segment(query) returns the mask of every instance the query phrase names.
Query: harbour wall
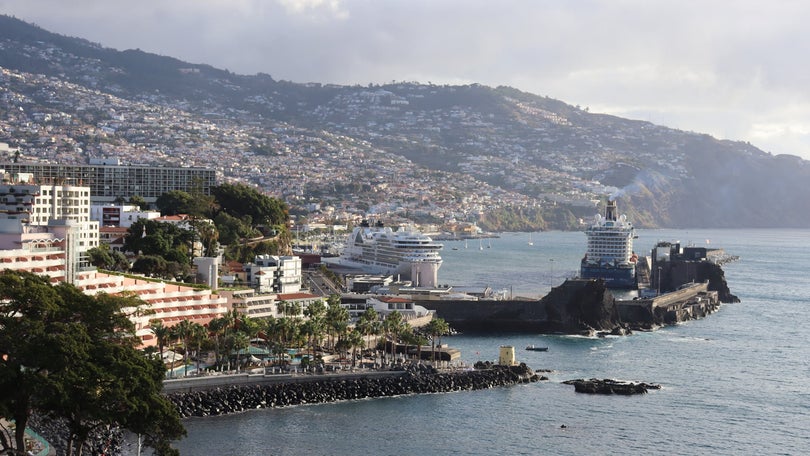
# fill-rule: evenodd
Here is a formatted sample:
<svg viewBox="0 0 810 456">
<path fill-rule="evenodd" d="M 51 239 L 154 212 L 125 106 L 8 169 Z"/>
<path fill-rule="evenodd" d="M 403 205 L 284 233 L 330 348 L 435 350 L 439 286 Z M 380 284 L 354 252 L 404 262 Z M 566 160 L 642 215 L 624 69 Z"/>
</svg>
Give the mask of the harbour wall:
<svg viewBox="0 0 810 456">
<path fill-rule="evenodd" d="M 553 288 L 549 294 L 538 300 L 483 300 L 475 301 L 435 300 L 417 301 L 418 304 L 435 311 L 437 316 L 445 320 L 456 330 L 470 332 L 486 332 L 501 331 L 555 333 L 586 334 L 596 331 L 613 331 L 621 326 L 613 295 L 605 288 L 604 282 L 591 279 L 569 279 L 562 284 Z"/>
<path fill-rule="evenodd" d="M 654 297 L 627 301 L 616 300 L 610 290 L 606 289 L 602 281 L 594 279 L 572 279 L 553 289 L 547 296 L 540 300 L 466 301 L 419 301 L 420 305 L 435 311 L 437 316 L 447 321 L 454 329 L 464 332 L 522 332 L 584 334 L 605 333 L 624 334 L 631 329 L 649 329 L 654 327 L 704 317 L 720 307 L 719 291 L 711 290 L 709 282 L 682 285 L 680 289 Z"/>
<path fill-rule="evenodd" d="M 338 381 L 350 378 L 370 378 L 400 376 L 405 373 L 401 371 L 364 371 L 360 373 L 351 372 L 312 374 L 297 373 L 273 374 L 253 374 L 247 373 L 243 374 L 211 375 L 164 380 L 163 385 L 163 392 L 166 393 L 202 391 L 231 386 L 244 386 L 282 384 L 307 383 L 321 381 Z"/>
<path fill-rule="evenodd" d="M 685 285 L 678 290 L 649 298 L 616 302 L 621 320 L 634 329 L 648 329 L 667 324 L 671 324 L 704 317 L 717 310 L 720 305 L 719 293 L 715 290 L 709 290 L 709 282 Z"/>
</svg>

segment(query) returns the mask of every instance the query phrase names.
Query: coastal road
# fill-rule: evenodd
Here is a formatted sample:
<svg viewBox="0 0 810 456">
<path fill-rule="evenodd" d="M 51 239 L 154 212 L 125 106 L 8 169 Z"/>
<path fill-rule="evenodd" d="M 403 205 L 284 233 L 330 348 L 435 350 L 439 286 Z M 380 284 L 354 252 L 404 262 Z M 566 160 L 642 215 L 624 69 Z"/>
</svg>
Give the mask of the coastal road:
<svg viewBox="0 0 810 456">
<path fill-rule="evenodd" d="M 324 296 L 329 296 L 333 294 L 340 294 L 341 290 L 328 278 L 319 270 L 304 271 L 304 283 L 314 294 L 318 294 Z"/>
</svg>

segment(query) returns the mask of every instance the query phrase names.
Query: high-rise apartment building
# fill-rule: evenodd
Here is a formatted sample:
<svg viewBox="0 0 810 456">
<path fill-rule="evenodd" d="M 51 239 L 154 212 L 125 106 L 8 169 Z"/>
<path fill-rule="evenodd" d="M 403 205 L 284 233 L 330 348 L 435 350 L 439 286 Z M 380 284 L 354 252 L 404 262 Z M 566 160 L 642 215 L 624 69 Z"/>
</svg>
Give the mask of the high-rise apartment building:
<svg viewBox="0 0 810 456">
<path fill-rule="evenodd" d="M 56 184 L 41 184 L 35 183 L 32 175 L 27 173 L 11 174 L 0 172 L 3 177 L 0 187 L 0 248 L 10 249 L 17 248 L 24 243 L 29 243 L 50 238 L 63 244 L 68 259 L 67 272 L 67 280 L 72 281 L 73 271 L 86 266 L 86 251 L 99 245 L 99 223 L 90 219 L 90 188 L 85 186 Z"/>
<path fill-rule="evenodd" d="M 167 167 L 144 165 L 125 165 L 116 159 L 97 159 L 86 165 L 62 165 L 36 162 L 0 163 L 0 168 L 11 174 L 29 173 L 35 175 L 38 183 L 67 184 L 85 186 L 89 187 L 92 200 L 95 204 L 128 201 L 131 196 L 139 196 L 149 203 L 154 203 L 159 196 L 169 191 L 177 190 L 210 194 L 210 188 L 216 185 L 216 175 L 214 169 L 186 167 Z"/>
</svg>

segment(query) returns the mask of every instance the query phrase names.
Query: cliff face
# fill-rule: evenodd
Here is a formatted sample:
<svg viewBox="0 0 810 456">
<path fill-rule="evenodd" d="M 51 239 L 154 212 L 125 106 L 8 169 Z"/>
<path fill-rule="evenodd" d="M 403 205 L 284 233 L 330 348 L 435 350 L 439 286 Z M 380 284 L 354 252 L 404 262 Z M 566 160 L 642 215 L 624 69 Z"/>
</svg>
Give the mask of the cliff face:
<svg viewBox="0 0 810 456">
<path fill-rule="evenodd" d="M 542 301 L 550 320 L 557 322 L 560 326 L 580 331 L 590 329 L 604 331 L 609 331 L 619 326 L 620 322 L 617 309 L 613 295 L 605 286 L 603 281 L 581 280 L 566 280 L 563 284 L 553 289 Z"/>
<path fill-rule="evenodd" d="M 700 280 L 709 281 L 708 290 L 718 292 L 720 302 L 727 303 L 736 303 L 740 302 L 739 298 L 731 293 L 725 278 L 724 272 L 721 266 L 716 264 L 705 262 L 698 269 L 700 276 Z"/>
<path fill-rule="evenodd" d="M 720 302 L 725 303 L 733 303 L 740 302 L 738 297 L 731 293 L 725 278 L 724 271 L 720 265 L 707 261 L 701 261 L 697 262 L 689 261 L 672 261 L 660 263 L 662 270 L 662 275 L 661 292 L 668 292 L 673 291 L 684 284 L 691 282 L 709 282 L 708 291 L 717 291 Z"/>
<path fill-rule="evenodd" d="M 600 281 L 582 280 L 567 280 L 542 299 L 527 301 L 510 300 L 506 301 L 420 301 L 418 304 L 434 311 L 454 328 L 463 332 L 482 332 L 507 331 L 579 334 L 589 334 L 595 331 L 612 331 L 620 326 L 618 313 L 613 296 Z"/>
</svg>

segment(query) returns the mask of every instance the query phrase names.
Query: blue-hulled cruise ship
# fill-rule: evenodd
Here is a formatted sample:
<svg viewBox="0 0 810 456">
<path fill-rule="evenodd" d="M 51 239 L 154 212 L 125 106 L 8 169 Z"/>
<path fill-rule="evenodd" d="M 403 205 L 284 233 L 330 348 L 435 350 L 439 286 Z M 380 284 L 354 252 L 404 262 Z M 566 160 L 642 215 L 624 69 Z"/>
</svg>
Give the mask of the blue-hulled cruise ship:
<svg viewBox="0 0 810 456">
<path fill-rule="evenodd" d="M 588 240 L 587 251 L 581 262 L 580 277 L 585 278 L 602 278 L 608 288 L 626 289 L 637 287 L 636 272 L 637 255 L 633 251 L 633 240 L 636 236 L 634 227 L 627 219 L 626 215 L 617 216 L 616 201 L 609 200 L 606 206 L 604 216 L 597 214 L 593 223 L 586 228 L 585 233 Z"/>
</svg>

